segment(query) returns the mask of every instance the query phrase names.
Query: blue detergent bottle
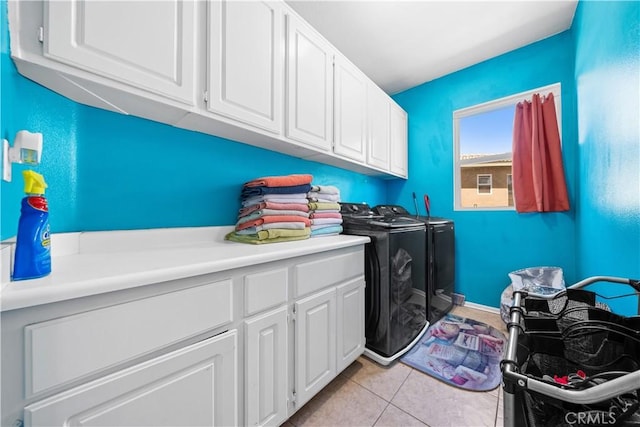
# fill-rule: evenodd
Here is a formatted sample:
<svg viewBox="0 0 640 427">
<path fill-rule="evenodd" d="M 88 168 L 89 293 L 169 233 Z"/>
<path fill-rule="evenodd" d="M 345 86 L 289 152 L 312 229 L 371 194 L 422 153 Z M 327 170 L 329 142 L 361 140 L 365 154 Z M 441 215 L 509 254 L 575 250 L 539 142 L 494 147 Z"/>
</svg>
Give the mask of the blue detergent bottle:
<svg viewBox="0 0 640 427">
<path fill-rule="evenodd" d="M 19 221 L 12 280 L 22 280 L 38 278 L 48 275 L 51 271 L 50 236 L 48 205 L 44 195 L 47 185 L 42 175 L 27 169 L 23 174 L 25 181 L 25 190 L 26 196 L 21 201 L 21 215 Z"/>
</svg>

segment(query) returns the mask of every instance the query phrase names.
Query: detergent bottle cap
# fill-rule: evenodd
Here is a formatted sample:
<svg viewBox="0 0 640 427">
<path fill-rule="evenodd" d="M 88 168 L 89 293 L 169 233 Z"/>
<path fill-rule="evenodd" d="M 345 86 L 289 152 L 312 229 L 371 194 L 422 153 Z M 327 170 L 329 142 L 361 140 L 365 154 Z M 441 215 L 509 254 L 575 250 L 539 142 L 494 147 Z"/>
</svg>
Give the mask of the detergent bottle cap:
<svg viewBox="0 0 640 427">
<path fill-rule="evenodd" d="M 44 195 L 47 185 L 42 175 L 30 170 L 23 171 L 23 175 L 25 182 L 24 190 L 26 194 L 31 194 Z"/>
</svg>

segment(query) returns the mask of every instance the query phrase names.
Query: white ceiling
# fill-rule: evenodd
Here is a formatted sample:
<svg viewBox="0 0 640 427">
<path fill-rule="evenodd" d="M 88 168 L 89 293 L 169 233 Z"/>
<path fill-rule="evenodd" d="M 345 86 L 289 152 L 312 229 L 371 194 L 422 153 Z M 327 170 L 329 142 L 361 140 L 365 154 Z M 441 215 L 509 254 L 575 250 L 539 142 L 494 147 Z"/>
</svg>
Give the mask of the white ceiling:
<svg viewBox="0 0 640 427">
<path fill-rule="evenodd" d="M 294 9 L 387 93 L 393 94 L 556 34 L 570 28 L 578 0 L 552 0 L 468 1 L 348 0 L 287 0 L 288 4 Z"/>
</svg>

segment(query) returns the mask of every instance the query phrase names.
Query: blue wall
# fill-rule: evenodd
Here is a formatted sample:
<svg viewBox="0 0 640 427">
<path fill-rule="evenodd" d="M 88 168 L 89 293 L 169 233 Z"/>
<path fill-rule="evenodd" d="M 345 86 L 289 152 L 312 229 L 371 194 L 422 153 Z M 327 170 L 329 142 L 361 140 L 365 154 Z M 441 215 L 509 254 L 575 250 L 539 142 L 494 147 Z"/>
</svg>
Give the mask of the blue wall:
<svg viewBox="0 0 640 427">
<path fill-rule="evenodd" d="M 18 75 L 10 58 L 5 0 L 0 0 L 1 136 L 12 141 L 18 129 L 43 132 L 45 140 L 43 163 L 35 169 L 44 174 L 50 186 L 48 194 L 53 232 L 231 224 L 235 219 L 238 193 L 242 182 L 258 176 L 306 172 L 314 174 L 316 182 L 339 185 L 344 200 L 402 204 L 413 211 L 412 192 L 431 195 L 433 215 L 449 217 L 456 221 L 457 267 L 457 292 L 465 293 L 468 301 L 498 307 L 501 290 L 509 283 L 507 272 L 536 264 L 562 266 L 568 284 L 591 275 L 640 276 L 640 140 L 638 94 L 640 89 L 638 56 L 640 2 L 579 2 L 572 30 L 395 95 L 395 99 L 409 114 L 409 181 L 385 181 L 233 142 L 140 119 L 78 105 Z M 562 82 L 563 150 L 572 211 L 554 214 L 517 214 L 513 212 L 453 212 L 453 168 L 452 115 L 454 110 L 557 82 Z M 20 165 L 13 165 L 14 181 L 0 185 L 1 202 L 0 240 L 15 235 L 23 183 Z"/>
<path fill-rule="evenodd" d="M 77 227 L 84 230 L 143 228 L 233 224 L 236 220 L 241 184 L 258 176 L 277 175 L 293 173 L 312 173 L 315 183 L 337 185 L 340 189 L 343 200 L 369 201 L 382 204 L 386 199 L 386 181 L 238 143 L 145 120 L 111 113 L 103 110 L 82 107 L 80 113 L 81 135 L 78 153 L 79 175 L 83 178 L 78 185 L 81 202 Z"/>
<path fill-rule="evenodd" d="M 575 72 L 579 133 L 579 180 L 576 257 L 578 261 L 578 270 L 582 276 L 605 275 L 640 278 L 640 43 L 640 2 L 579 2 L 573 26 L 576 42 L 576 57 Z M 635 302 L 627 304 L 632 309 L 638 308 Z M 607 292 L 603 286 L 598 291 L 602 293 Z"/>
<path fill-rule="evenodd" d="M 17 131 L 23 129 L 43 133 L 44 143 L 42 163 L 33 169 L 44 175 L 49 187 L 47 191 L 52 231 L 58 232 L 186 226 L 229 225 L 234 224 L 239 206 L 238 197 L 242 183 L 259 176 L 310 173 L 314 176 L 314 183 L 339 186 L 343 200 L 364 201 L 377 205 L 386 201 L 386 181 L 314 162 L 307 161 L 207 135 L 77 104 L 19 75 L 9 55 L 6 0 L 0 0 L 2 87 L 2 116 L 0 134 L 12 143 Z M 13 182 L 2 182 L 0 240 L 16 235 L 20 202 L 23 192 L 22 165 L 13 165 Z"/>
<path fill-rule="evenodd" d="M 507 274 L 511 271 L 529 266 L 550 265 L 563 267 L 566 282 L 576 281 L 575 244 L 575 211 L 577 138 L 573 65 L 573 40 L 569 31 L 555 36 L 403 92 L 393 97 L 409 114 L 409 162 L 410 178 L 405 182 L 394 182 L 389 184 L 390 201 L 413 207 L 412 192 L 430 194 L 432 215 L 453 218 L 456 228 L 456 291 L 465 294 L 468 301 L 498 307 L 501 291 L 510 283 Z M 570 212 L 545 214 L 518 214 L 514 211 L 454 211 L 453 170 L 453 111 L 557 82 L 562 84 L 563 152 L 566 175 L 572 208 Z"/>
<path fill-rule="evenodd" d="M 51 209 L 65 214 L 55 216 L 55 230 L 72 231 L 77 215 L 77 173 L 76 169 L 78 110 L 77 104 L 48 90 L 44 89 L 28 80 L 19 76 L 9 56 L 9 39 L 6 17 L 6 1 L 0 1 L 1 44 L 0 49 L 1 82 L 2 88 L 1 105 L 0 136 L 13 143 L 17 131 L 22 129 L 44 133 L 44 143 L 42 163 L 33 169 L 44 175 L 50 188 L 47 193 Z M 14 163 L 12 170 L 12 183 L 0 182 L 1 202 L 0 240 L 15 236 L 24 182 L 21 172 L 28 168 Z"/>
</svg>

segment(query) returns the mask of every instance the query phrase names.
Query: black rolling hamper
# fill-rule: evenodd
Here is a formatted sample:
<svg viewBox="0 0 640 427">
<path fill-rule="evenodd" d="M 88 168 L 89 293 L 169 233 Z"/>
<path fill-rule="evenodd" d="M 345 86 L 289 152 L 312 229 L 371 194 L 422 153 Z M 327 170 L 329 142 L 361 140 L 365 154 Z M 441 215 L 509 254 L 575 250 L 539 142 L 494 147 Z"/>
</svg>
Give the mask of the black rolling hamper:
<svg viewBox="0 0 640 427">
<path fill-rule="evenodd" d="M 528 295 L 524 290 L 515 292 L 508 325 L 509 337 L 501 367 L 503 376 L 504 427 L 539 426 L 640 426 L 640 315 L 624 316 L 612 313 L 604 300 L 623 297 L 638 298 L 640 311 L 640 281 L 606 276 L 595 276 L 583 280 L 552 296 L 546 297 Z M 616 293 L 614 297 L 601 295 L 583 288 L 599 282 L 609 282 Z"/>
</svg>

